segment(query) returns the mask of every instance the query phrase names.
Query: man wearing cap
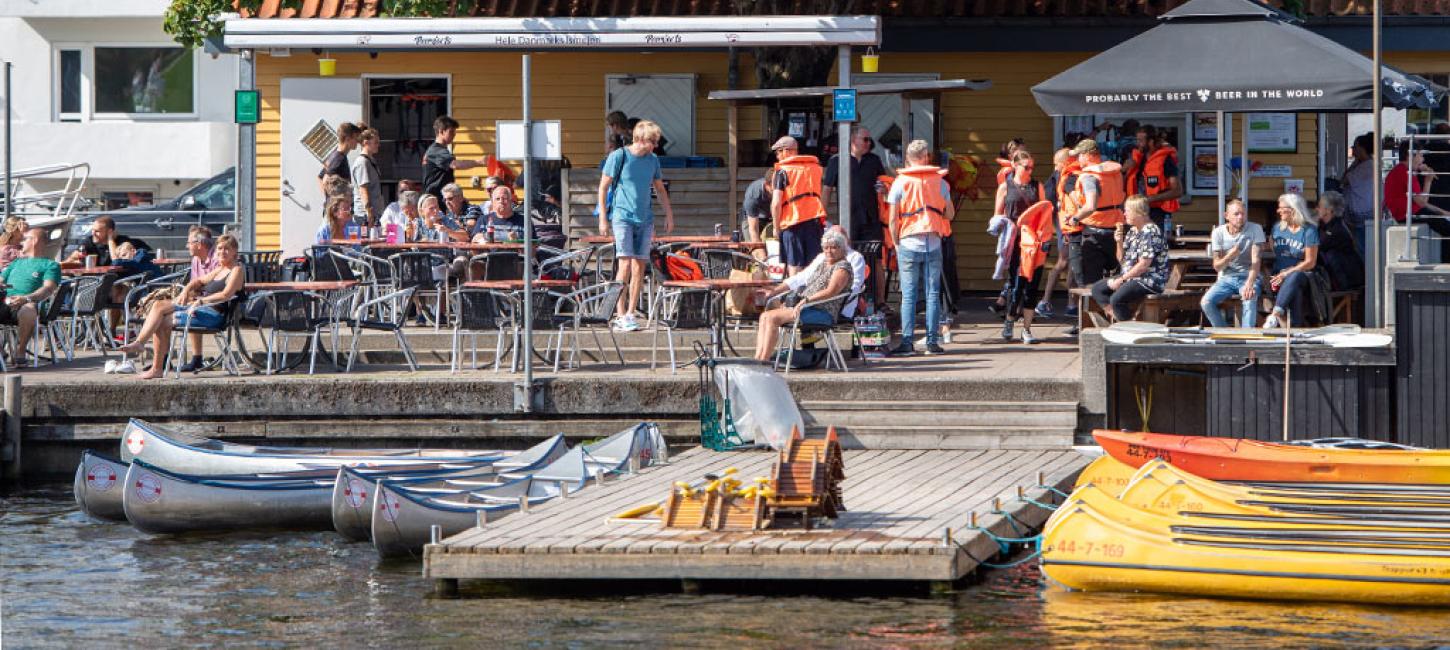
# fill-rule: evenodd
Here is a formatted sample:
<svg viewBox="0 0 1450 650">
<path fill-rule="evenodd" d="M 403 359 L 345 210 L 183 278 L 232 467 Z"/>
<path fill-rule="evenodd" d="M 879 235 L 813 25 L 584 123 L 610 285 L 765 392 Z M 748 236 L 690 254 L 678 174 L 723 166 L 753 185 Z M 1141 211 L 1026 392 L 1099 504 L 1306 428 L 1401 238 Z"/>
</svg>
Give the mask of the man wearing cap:
<svg viewBox="0 0 1450 650">
<path fill-rule="evenodd" d="M 1103 278 L 1108 271 L 1117 268 L 1115 229 L 1124 222 L 1123 204 L 1126 199 L 1121 164 L 1112 161 L 1102 162 L 1095 140 L 1085 139 L 1071 149 L 1081 167 L 1075 187 L 1072 191 L 1072 204 L 1079 207 L 1068 219 L 1067 228 L 1081 226 L 1082 230 L 1078 237 L 1069 239 L 1069 263 L 1077 286 L 1089 286 Z"/>
<path fill-rule="evenodd" d="M 771 215 L 781 242 L 781 254 L 787 268 L 787 275 L 795 275 L 821 253 L 820 244 L 827 212 L 821 199 L 823 172 L 816 156 L 798 154 L 798 143 L 793 137 L 783 136 L 771 146 L 778 160 L 772 185 Z"/>
</svg>

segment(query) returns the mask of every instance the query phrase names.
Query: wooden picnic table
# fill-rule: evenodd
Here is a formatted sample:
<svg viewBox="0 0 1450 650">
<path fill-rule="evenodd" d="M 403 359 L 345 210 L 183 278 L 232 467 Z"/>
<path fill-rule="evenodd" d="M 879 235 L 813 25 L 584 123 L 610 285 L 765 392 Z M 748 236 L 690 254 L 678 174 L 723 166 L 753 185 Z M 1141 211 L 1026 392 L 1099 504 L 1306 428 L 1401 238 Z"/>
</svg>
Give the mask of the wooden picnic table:
<svg viewBox="0 0 1450 650">
<path fill-rule="evenodd" d="M 279 282 L 249 283 L 244 285 L 245 291 L 309 291 L 316 292 L 340 290 L 350 288 L 359 284 L 354 280 L 340 280 L 334 281 Z"/>
<path fill-rule="evenodd" d="M 524 281 L 520 279 L 512 279 L 510 280 L 486 280 L 465 282 L 461 287 L 473 289 L 485 289 L 507 291 L 521 291 L 524 287 Z M 574 286 L 574 281 L 561 279 L 534 279 L 532 284 L 535 289 L 570 288 Z"/>
<path fill-rule="evenodd" d="M 118 273 L 124 271 L 124 267 L 117 265 L 108 265 L 104 266 L 96 266 L 88 268 L 83 267 L 63 268 L 61 273 L 71 276 L 80 276 L 103 275 L 109 273 Z"/>
</svg>

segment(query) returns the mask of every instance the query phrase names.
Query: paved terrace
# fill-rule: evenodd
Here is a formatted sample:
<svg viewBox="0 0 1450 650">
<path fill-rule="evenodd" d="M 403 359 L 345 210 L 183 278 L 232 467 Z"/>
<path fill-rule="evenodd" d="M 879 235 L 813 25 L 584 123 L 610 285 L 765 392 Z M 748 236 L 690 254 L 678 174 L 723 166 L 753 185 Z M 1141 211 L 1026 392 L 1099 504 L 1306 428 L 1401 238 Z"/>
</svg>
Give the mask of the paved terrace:
<svg viewBox="0 0 1450 650">
<path fill-rule="evenodd" d="M 542 393 L 542 408 L 527 417 L 513 411 L 513 390 L 521 374 L 483 368 L 450 373 L 448 365 L 449 335 L 411 326 L 408 335 L 420 362 L 419 372 L 409 372 L 390 337 L 366 336 L 358 368 L 347 374 L 320 361 L 316 375 L 295 371 L 271 376 L 249 373 L 231 377 L 219 371 L 149 381 L 102 373 L 103 358 L 90 351 L 67 363 L 19 371 L 24 383 L 22 412 L 28 457 L 53 447 L 66 458 L 85 445 L 109 450 L 122 422 L 131 417 L 167 421 L 197 434 L 272 443 L 363 445 L 427 443 L 464 446 L 479 438 L 521 439 L 558 431 L 589 438 L 613 430 L 623 421 L 645 418 L 662 421 L 669 436 L 682 441 L 698 436 L 697 370 L 689 365 L 672 374 L 665 368 L 649 370 L 650 332 L 620 335 L 626 366 L 593 363 L 556 373 L 540 362 L 535 366 Z M 848 446 L 935 448 L 1060 448 L 1070 443 L 1082 386 L 1078 348 L 1061 321 L 1033 329 L 1047 341 L 1034 347 L 999 339 L 1000 324 L 982 310 L 975 322 L 958 324 L 946 355 L 851 364 L 851 372 L 793 371 L 787 379 L 811 426 L 838 425 Z M 479 336 L 480 364 L 492 361 L 493 337 Z M 740 350 L 750 349 L 754 333 L 746 329 L 731 336 Z M 702 335 L 676 335 L 682 361 L 695 356 L 684 340 Z"/>
</svg>

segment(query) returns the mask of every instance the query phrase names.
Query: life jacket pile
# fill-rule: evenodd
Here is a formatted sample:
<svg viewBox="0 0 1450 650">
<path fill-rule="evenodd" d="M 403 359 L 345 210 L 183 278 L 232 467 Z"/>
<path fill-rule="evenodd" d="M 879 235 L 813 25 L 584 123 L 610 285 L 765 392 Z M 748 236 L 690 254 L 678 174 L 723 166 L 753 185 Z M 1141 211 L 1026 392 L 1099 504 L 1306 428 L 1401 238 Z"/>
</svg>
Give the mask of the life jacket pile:
<svg viewBox="0 0 1450 650">
<path fill-rule="evenodd" d="M 779 228 L 783 230 L 813 219 L 817 219 L 824 222 L 826 218 L 826 211 L 820 195 L 822 184 L 823 170 L 816 157 L 808 155 L 795 155 L 780 161 L 774 166 L 775 170 L 786 173 L 785 200 L 781 208 Z"/>
<path fill-rule="evenodd" d="M 1035 203 L 1018 217 L 1019 236 L 1018 241 L 1020 254 L 1019 275 L 1029 281 L 1033 280 L 1036 270 L 1045 263 L 1047 257 L 1046 246 L 1056 237 L 1052 221 L 1053 205 L 1046 200 Z"/>
<path fill-rule="evenodd" d="M 942 194 L 943 170 L 935 166 L 926 165 L 900 168 L 897 182 L 902 183 L 903 193 L 898 208 L 898 218 L 901 222 L 898 231 L 898 238 L 927 233 L 934 233 L 943 238 L 952 235 L 951 225 L 946 215 L 947 199 Z"/>
<path fill-rule="evenodd" d="M 1126 199 L 1121 165 L 1115 162 L 1107 161 L 1084 166 L 1079 173 L 1079 179 L 1072 193 L 1072 202 L 1079 206 L 1086 205 L 1086 198 L 1083 191 L 1082 177 L 1090 176 L 1095 178 L 1099 189 L 1096 206 L 1093 212 L 1078 222 L 1083 226 L 1105 229 L 1111 229 L 1124 222 L 1123 204 Z"/>
</svg>

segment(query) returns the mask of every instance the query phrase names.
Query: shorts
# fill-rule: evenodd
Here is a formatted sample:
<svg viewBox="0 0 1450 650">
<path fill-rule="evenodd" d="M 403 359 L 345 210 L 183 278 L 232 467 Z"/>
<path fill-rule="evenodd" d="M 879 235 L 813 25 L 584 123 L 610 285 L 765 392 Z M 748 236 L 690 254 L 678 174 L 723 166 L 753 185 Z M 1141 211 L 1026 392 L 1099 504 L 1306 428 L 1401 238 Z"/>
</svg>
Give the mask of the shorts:
<svg viewBox="0 0 1450 650">
<path fill-rule="evenodd" d="M 223 317 L 221 313 L 209 306 L 197 307 L 194 313 L 188 313 L 190 307 L 177 305 L 174 308 L 174 323 L 177 328 L 186 328 L 189 321 L 191 329 L 199 329 L 216 330 L 221 328 L 223 324 Z"/>
<path fill-rule="evenodd" d="M 635 223 L 616 218 L 610 222 L 616 248 L 615 253 L 616 257 L 642 259 L 649 259 L 653 234 L 653 225 Z"/>
<path fill-rule="evenodd" d="M 799 325 L 826 327 L 834 325 L 836 319 L 826 311 L 817 307 L 807 307 L 800 312 L 799 319 Z"/>
<path fill-rule="evenodd" d="M 810 264 L 821 252 L 821 239 L 824 233 L 824 228 L 820 219 L 811 219 L 785 229 L 780 233 L 781 255 L 786 266 L 804 267 Z"/>
<path fill-rule="evenodd" d="M 2 299 L 0 299 L 0 325 L 18 325 L 18 314 Z"/>
</svg>

